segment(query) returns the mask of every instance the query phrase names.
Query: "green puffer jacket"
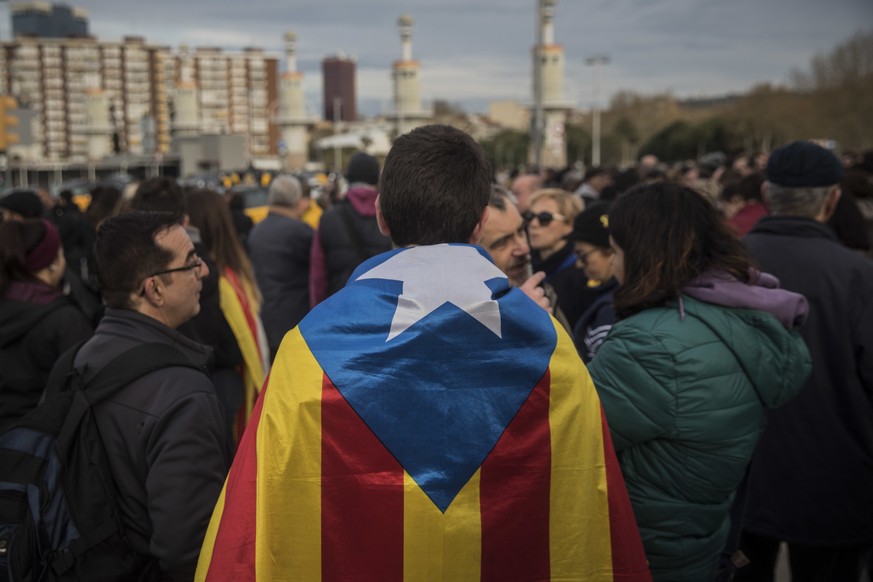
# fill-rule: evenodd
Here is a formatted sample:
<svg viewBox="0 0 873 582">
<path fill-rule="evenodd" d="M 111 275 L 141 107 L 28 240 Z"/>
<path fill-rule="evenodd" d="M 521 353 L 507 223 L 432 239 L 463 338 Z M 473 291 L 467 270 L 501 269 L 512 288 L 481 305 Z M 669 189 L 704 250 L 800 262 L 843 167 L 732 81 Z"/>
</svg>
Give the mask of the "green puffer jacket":
<svg viewBox="0 0 873 582">
<path fill-rule="evenodd" d="M 589 367 L 602 402 L 655 581 L 713 581 L 730 526 L 729 511 L 737 487 L 750 460 L 764 423 L 766 409 L 782 405 L 799 391 L 810 370 L 810 357 L 798 332 L 790 332 L 771 314 L 760 311 L 724 307 L 683 297 L 684 317 L 679 302 L 640 312 L 616 324 Z"/>
</svg>

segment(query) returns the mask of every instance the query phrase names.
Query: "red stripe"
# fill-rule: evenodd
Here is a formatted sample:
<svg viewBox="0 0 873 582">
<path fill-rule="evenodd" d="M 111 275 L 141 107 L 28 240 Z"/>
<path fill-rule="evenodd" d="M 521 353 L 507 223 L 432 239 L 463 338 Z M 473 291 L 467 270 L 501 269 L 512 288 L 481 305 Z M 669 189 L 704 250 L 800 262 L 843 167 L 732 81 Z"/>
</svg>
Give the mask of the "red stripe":
<svg viewBox="0 0 873 582">
<path fill-rule="evenodd" d="M 646 582 L 651 580 L 641 539 L 620 467 L 616 456 L 606 418 L 601 406 L 601 413 L 606 471 L 612 553 L 613 579 L 617 581 L 621 580 Z"/>
<path fill-rule="evenodd" d="M 548 580 L 550 576 L 549 529 L 550 498 L 551 449 L 549 419 L 549 397 L 550 375 L 548 371 L 531 393 L 482 465 L 480 487 L 482 538 L 481 580 Z"/>
<path fill-rule="evenodd" d="M 253 409 L 251 419 L 240 444 L 226 484 L 225 503 L 205 582 L 213 582 L 219 580 L 231 580 L 243 582 L 254 582 L 256 578 L 255 560 L 257 473 L 257 434 L 264 399 L 269 381 L 268 377 Z"/>
<path fill-rule="evenodd" d="M 404 508 L 402 467 L 368 428 L 325 375 L 323 383 L 322 424 L 322 579 L 327 582 L 334 580 L 371 580 L 390 581 L 403 579 L 403 536 Z"/>
</svg>

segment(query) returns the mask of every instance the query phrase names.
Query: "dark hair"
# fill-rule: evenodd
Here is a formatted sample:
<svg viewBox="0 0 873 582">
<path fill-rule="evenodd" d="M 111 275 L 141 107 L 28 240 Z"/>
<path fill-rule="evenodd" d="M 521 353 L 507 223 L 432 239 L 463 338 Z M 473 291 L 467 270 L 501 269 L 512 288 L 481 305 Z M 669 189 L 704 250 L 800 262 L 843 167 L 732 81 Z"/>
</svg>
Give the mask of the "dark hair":
<svg viewBox="0 0 873 582">
<path fill-rule="evenodd" d="M 240 211 L 240 212 L 245 210 L 245 200 L 243 196 L 239 193 L 235 192 L 228 192 L 226 195 L 229 209 L 233 211 Z M 189 207 L 190 205 L 190 198 L 189 200 Z"/>
<path fill-rule="evenodd" d="M 661 306 L 680 295 L 681 289 L 694 279 L 709 271 L 724 271 L 747 283 L 752 262 L 743 244 L 734 236 L 716 208 L 696 191 L 676 184 L 665 182 L 636 186 L 616 201 L 609 215 L 611 237 L 624 252 L 624 279 L 616 291 L 614 304 L 618 318 L 624 318 L 651 307 Z"/>
<path fill-rule="evenodd" d="M 583 178 L 583 182 L 586 182 L 593 178 L 602 175 L 610 174 L 607 168 L 600 166 L 592 166 L 587 169 L 585 173 Z"/>
<path fill-rule="evenodd" d="M 117 214 L 120 206 L 122 195 L 121 190 L 113 186 L 105 185 L 98 185 L 91 190 L 91 199 L 87 211 L 87 215 L 93 227 L 96 228 L 106 219 Z"/>
<path fill-rule="evenodd" d="M 381 212 L 390 230 L 393 242 L 399 246 L 414 244 L 467 243 L 489 201 L 491 190 L 491 171 L 483 150 L 468 134 L 447 125 L 428 125 L 416 129 L 398 138 L 386 158 L 379 187 Z"/>
<path fill-rule="evenodd" d="M 214 260 L 220 272 L 228 267 L 248 283 L 253 289 L 257 289 L 251 264 L 239 240 L 230 211 L 220 194 L 210 190 L 202 189 L 188 192 L 188 207 L 190 224 L 199 229 L 202 242 Z"/>
<path fill-rule="evenodd" d="M 172 178 L 164 176 L 151 178 L 142 182 L 138 187 L 132 201 L 132 208 L 139 211 L 170 212 L 182 214 L 187 214 L 186 195 L 181 186 Z"/>
<path fill-rule="evenodd" d="M 492 207 L 502 212 L 507 210 L 507 204 L 515 205 L 514 196 L 507 189 L 500 185 L 496 184 L 492 184 L 491 195 L 489 199 L 488 206 Z"/>
<path fill-rule="evenodd" d="M 174 259 L 172 252 L 158 246 L 154 238 L 162 232 L 180 224 L 180 215 L 175 213 L 131 211 L 107 218 L 98 229 L 95 246 L 95 255 L 98 279 L 102 296 L 108 307 L 115 308 L 130 308 L 130 297 L 149 275 L 163 269 Z"/>
<path fill-rule="evenodd" d="M 34 276 L 26 269 L 26 254 L 40 243 L 46 235 L 46 227 L 41 219 L 28 219 L 20 221 L 6 221 L 0 222 L 0 298 L 4 297 L 12 281 L 34 281 Z"/>
</svg>

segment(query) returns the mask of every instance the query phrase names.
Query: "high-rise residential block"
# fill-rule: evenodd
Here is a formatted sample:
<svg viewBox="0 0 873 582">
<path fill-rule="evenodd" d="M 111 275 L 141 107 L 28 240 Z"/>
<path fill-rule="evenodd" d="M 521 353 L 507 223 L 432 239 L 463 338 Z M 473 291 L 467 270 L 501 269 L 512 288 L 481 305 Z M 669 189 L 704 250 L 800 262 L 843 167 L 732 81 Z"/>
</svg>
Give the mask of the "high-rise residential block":
<svg viewBox="0 0 873 582">
<path fill-rule="evenodd" d="M 355 75 L 356 69 L 356 60 L 342 54 L 326 57 L 322 62 L 323 84 L 323 108 L 325 120 L 336 121 L 352 122 L 357 120 Z"/>
</svg>

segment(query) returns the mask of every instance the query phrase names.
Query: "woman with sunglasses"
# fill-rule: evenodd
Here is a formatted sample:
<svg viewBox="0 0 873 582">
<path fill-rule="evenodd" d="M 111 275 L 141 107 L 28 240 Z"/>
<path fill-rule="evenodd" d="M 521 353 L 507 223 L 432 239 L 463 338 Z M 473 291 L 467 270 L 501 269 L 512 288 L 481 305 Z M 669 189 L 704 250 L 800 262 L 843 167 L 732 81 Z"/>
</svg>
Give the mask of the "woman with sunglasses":
<svg viewBox="0 0 873 582">
<path fill-rule="evenodd" d="M 743 244 L 733 235 L 715 207 L 698 193 L 680 185 L 663 183 L 636 187 L 616 201 L 609 214 L 614 274 L 619 282 L 613 301 L 618 319 L 589 367 L 603 406 L 640 530 L 654 579 L 673 582 L 715 580 L 721 551 L 725 550 L 731 525 L 730 508 L 764 425 L 766 411 L 791 399 L 800 389 L 810 370 L 809 354 L 796 328 L 805 318 L 807 307 L 803 296 L 779 289 L 774 277 L 755 271 Z"/>
<path fill-rule="evenodd" d="M 568 239 L 573 229 L 573 221 L 582 209 L 581 199 L 566 191 L 558 189 L 543 189 L 535 192 L 531 197 L 529 210 L 523 215 L 530 241 L 532 267 L 534 272 L 543 271 L 546 275 L 545 282 L 553 288 L 557 296 L 557 306 L 566 317 L 571 329 L 593 299 L 593 294 L 588 290 L 586 274 L 577 267 L 573 246 Z"/>
</svg>

